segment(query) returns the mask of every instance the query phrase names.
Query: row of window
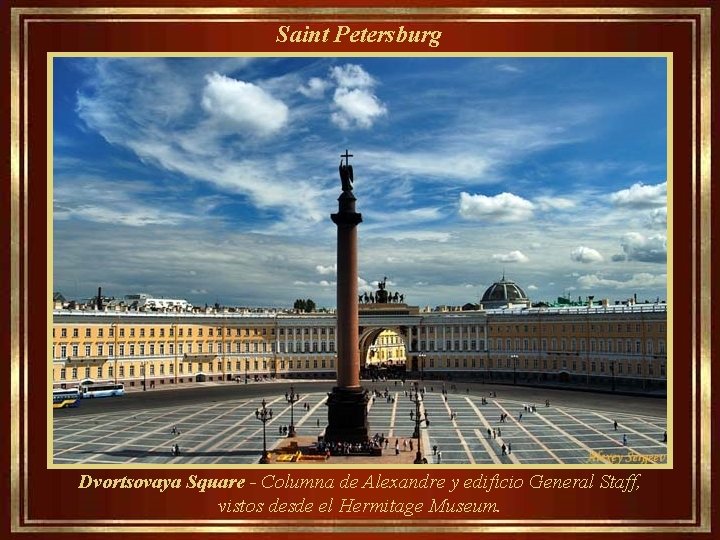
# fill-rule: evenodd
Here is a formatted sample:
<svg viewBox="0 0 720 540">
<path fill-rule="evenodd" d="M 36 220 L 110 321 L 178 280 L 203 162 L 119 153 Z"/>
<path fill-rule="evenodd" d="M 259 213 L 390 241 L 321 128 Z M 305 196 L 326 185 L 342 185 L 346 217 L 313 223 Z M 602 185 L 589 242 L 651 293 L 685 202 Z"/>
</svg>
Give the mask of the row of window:
<svg viewBox="0 0 720 540">
<path fill-rule="evenodd" d="M 413 330 L 413 335 L 431 335 L 437 339 L 444 330 L 446 336 L 451 332 L 457 335 L 469 335 L 478 333 L 478 329 L 482 330 L 481 326 L 466 326 L 457 325 L 451 326 L 416 327 Z M 593 333 L 600 332 L 613 333 L 629 333 L 634 332 L 640 335 L 642 327 L 641 323 L 594 323 L 589 325 L 589 331 Z M 582 323 L 575 324 L 571 323 L 543 323 L 540 328 L 546 333 L 561 333 L 569 332 L 573 333 L 577 332 L 581 333 L 585 332 L 586 325 Z M 488 334 L 516 331 L 514 333 L 536 333 L 538 325 L 532 324 L 500 325 L 488 324 Z M 666 322 L 658 323 L 645 323 L 646 333 L 651 333 L 655 330 L 663 334 L 666 330 Z"/>
<path fill-rule="evenodd" d="M 237 337 L 264 336 L 268 335 L 268 329 L 270 335 L 275 335 L 275 328 L 259 328 L 225 328 L 225 335 L 229 337 L 233 336 Z M 334 335 L 334 328 L 323 328 L 287 329 L 287 336 L 308 335 L 326 335 L 326 329 L 329 335 Z M 136 331 L 140 338 L 146 337 L 146 328 L 139 328 L 131 327 L 127 329 L 129 337 L 136 337 Z M 193 337 L 193 327 L 184 328 L 178 327 L 178 337 Z M 211 327 L 197 327 L 197 337 L 203 337 L 203 332 L 207 328 L 207 337 L 213 337 L 215 328 Z M 96 327 L 96 337 L 105 338 L 105 327 Z M 80 337 L 80 328 L 71 328 L 71 334 L 74 339 Z M 156 327 L 147 328 L 147 337 L 156 337 Z M 92 337 L 92 328 L 87 326 L 84 330 L 84 337 L 88 338 Z M 115 325 L 110 325 L 107 337 L 114 338 Z M 68 328 L 60 327 L 60 337 L 68 337 Z M 126 337 L 126 328 L 118 327 L 118 337 Z M 165 327 L 159 327 L 157 337 L 165 337 Z M 168 328 L 168 337 L 174 337 L 175 325 Z M 279 335 L 285 336 L 285 328 L 279 328 Z M 217 337 L 222 335 L 222 328 L 218 327 Z M 53 339 L 56 335 L 56 329 L 53 328 Z"/>
<path fill-rule="evenodd" d="M 658 340 L 656 348 L 653 340 L 649 339 L 645 340 L 645 349 L 643 350 L 641 340 L 621 339 L 614 340 L 610 339 L 590 339 L 590 352 L 597 352 L 639 354 L 654 354 L 655 348 L 658 354 L 665 354 L 665 340 Z M 495 351 L 538 351 L 538 342 L 536 338 L 531 339 L 507 338 L 503 341 L 500 337 L 494 341 L 491 337 L 488 341 L 488 349 Z M 548 349 L 548 340 L 544 337 L 540 342 L 540 351 L 581 351 L 586 352 L 586 340 L 582 338 L 561 339 L 559 349 L 557 338 L 550 338 L 550 349 Z"/>
<path fill-rule="evenodd" d="M 118 356 L 134 356 L 175 354 L 175 347 L 173 343 L 145 344 L 118 344 Z M 331 353 L 335 351 L 334 341 L 329 342 L 306 342 L 302 343 L 294 342 L 288 344 L 287 351 L 285 342 L 280 343 L 279 352 L 283 353 L 316 352 Z M 275 352 L 275 344 L 264 342 L 242 343 L 237 342 L 233 343 L 226 343 L 224 352 L 228 354 L 237 353 L 262 353 Z M 205 344 L 198 342 L 194 348 L 192 343 L 177 343 L 177 355 L 190 354 L 223 354 L 222 342 Z M 115 344 L 94 344 L 95 352 L 93 356 L 93 345 L 85 344 L 83 348 L 85 357 L 101 357 L 106 354 L 111 357 L 115 355 Z M 70 349 L 71 357 L 79 357 L 80 349 L 79 344 L 71 344 Z M 68 358 L 68 346 L 64 344 L 59 346 L 60 358 Z"/>
<path fill-rule="evenodd" d="M 556 338 L 550 339 L 550 346 L 548 350 L 548 341 L 545 337 L 539 341 L 540 349 L 538 349 L 538 338 L 514 339 L 489 338 L 487 343 L 489 351 L 555 351 L 586 352 L 586 340 L 573 338 L 569 341 L 564 338 L 560 340 L 560 349 Z M 656 349 L 658 354 L 665 354 L 665 340 L 658 340 L 656 348 L 652 339 L 646 340 L 644 351 L 640 340 L 614 340 L 590 339 L 590 352 L 641 354 L 655 354 Z M 480 340 L 476 350 L 476 340 L 445 340 L 444 351 L 468 351 L 485 350 L 485 340 Z M 419 351 L 439 351 L 437 347 L 442 345 L 442 341 L 431 340 L 419 342 Z"/>
<path fill-rule="evenodd" d="M 630 333 L 634 331 L 638 335 L 641 331 L 642 327 L 642 323 L 593 323 L 589 325 L 589 332 L 593 333 L 598 332 L 613 333 Z M 542 330 L 549 334 L 556 333 L 555 329 L 560 333 L 568 332 L 573 333 L 577 332 L 581 333 L 585 332 L 586 327 L 585 323 L 543 323 L 541 326 Z M 508 334 L 514 330 L 518 334 L 521 330 L 526 334 L 530 332 L 535 334 L 538 326 L 525 324 L 523 325 L 488 325 L 488 333 L 503 333 L 503 327 Z M 645 323 L 645 328 L 647 333 L 652 333 L 654 329 L 659 333 L 664 333 L 666 330 L 666 322 L 659 323 Z"/>
<path fill-rule="evenodd" d="M 484 358 L 440 359 L 429 358 L 418 368 L 422 369 L 447 368 L 469 368 L 508 369 L 530 369 L 539 370 L 541 365 L 543 371 L 551 368 L 555 371 L 561 369 L 576 372 L 586 373 L 588 365 L 586 361 L 570 360 L 564 359 L 560 361 L 556 359 L 532 359 L 531 367 L 529 359 L 516 363 L 510 358 L 493 360 Z M 590 373 L 614 374 L 613 373 L 621 375 L 625 373 L 631 375 L 634 369 L 637 375 L 643 374 L 642 362 L 623 361 L 609 362 L 602 362 L 590 361 Z M 646 362 L 648 375 L 654 375 L 655 367 L 654 362 Z M 659 369 L 660 376 L 666 376 L 665 364 L 660 362 Z"/>
<path fill-rule="evenodd" d="M 279 370 L 322 369 L 335 369 L 335 359 L 328 359 L 286 360 L 282 359 L 277 362 Z M 115 374 L 113 365 L 108 365 L 106 371 L 102 365 L 96 367 L 93 374 L 91 367 L 87 366 L 83 368 L 73 367 L 69 369 L 70 380 L 77 380 L 81 369 L 84 378 L 95 378 L 100 379 L 104 378 L 106 373 L 108 378 L 113 378 Z M 223 371 L 222 361 L 202 363 L 182 362 L 178 363 L 178 375 L 186 374 L 185 366 L 187 365 L 187 374 L 198 372 L 213 372 L 215 367 L 219 374 Z M 272 362 L 266 359 L 258 360 L 247 360 L 235 360 L 234 365 L 234 372 L 249 371 L 266 371 L 272 368 Z M 118 377 L 122 378 L 126 376 L 132 377 L 145 375 L 145 366 L 131 364 L 127 366 L 120 364 L 118 368 Z M 174 375 L 174 363 L 159 363 L 159 376 Z M 156 376 L 156 364 L 149 363 L 147 372 L 148 376 Z M 59 380 L 67 380 L 68 368 L 60 368 L 59 373 Z M 226 372 L 233 372 L 233 361 L 226 361 Z"/>
</svg>

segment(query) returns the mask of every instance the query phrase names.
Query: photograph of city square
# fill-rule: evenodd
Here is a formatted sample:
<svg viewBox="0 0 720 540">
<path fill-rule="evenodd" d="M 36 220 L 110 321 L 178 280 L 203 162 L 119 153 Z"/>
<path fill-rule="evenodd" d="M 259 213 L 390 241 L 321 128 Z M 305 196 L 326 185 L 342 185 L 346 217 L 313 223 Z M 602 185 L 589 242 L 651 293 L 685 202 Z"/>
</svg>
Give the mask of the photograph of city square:
<svg viewBox="0 0 720 540">
<path fill-rule="evenodd" d="M 249 465 L 270 463 L 412 465 L 668 465 L 671 324 L 668 279 L 668 97 L 666 57 L 597 57 L 297 57 L 53 58 L 53 229 L 52 338 L 48 378 L 54 465 Z"/>
</svg>

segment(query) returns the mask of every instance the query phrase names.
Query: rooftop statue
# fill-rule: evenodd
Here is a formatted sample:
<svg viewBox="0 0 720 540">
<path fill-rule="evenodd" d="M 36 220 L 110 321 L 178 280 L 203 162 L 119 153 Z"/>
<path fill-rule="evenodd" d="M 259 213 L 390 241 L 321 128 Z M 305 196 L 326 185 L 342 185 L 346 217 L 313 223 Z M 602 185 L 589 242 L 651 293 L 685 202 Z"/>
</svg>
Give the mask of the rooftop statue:
<svg viewBox="0 0 720 540">
<path fill-rule="evenodd" d="M 386 289 L 386 285 L 387 277 L 384 277 L 383 281 L 378 281 L 378 289 L 375 295 L 375 301 L 378 303 L 388 303 L 389 294 Z"/>
</svg>

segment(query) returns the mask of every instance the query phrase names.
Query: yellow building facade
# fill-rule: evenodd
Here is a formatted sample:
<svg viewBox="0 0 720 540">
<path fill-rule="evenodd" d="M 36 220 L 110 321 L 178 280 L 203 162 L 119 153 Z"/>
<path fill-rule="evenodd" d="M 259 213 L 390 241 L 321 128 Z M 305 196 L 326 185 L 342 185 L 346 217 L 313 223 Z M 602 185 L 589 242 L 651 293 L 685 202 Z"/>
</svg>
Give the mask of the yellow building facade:
<svg viewBox="0 0 720 540">
<path fill-rule="evenodd" d="M 409 364 L 411 370 L 423 372 L 425 376 L 443 376 L 450 374 L 457 378 L 469 378 L 488 381 L 524 383 L 573 383 L 593 386 L 602 385 L 634 386 L 647 389 L 664 387 L 667 379 L 668 357 L 667 311 L 665 304 L 590 308 L 582 307 L 546 309 L 540 308 L 488 311 L 481 334 L 474 327 L 459 325 L 434 325 L 418 329 L 412 340 Z"/>
<path fill-rule="evenodd" d="M 360 317 L 362 336 L 373 336 L 364 360 L 368 364 L 405 362 L 406 371 L 414 376 L 523 383 L 566 383 L 595 386 L 623 385 L 646 389 L 665 387 L 668 371 L 667 307 L 663 304 L 630 306 L 516 309 L 442 313 L 405 313 Z M 337 359 L 335 345 L 336 320 L 334 314 L 293 314 L 161 313 L 57 310 L 53 312 L 51 347 L 51 378 L 54 386 L 74 386 L 84 379 L 114 381 L 130 387 L 153 387 L 209 381 L 226 381 L 267 378 L 335 378 Z"/>
<path fill-rule="evenodd" d="M 390 329 L 386 329 L 381 331 L 369 348 L 367 356 L 366 363 L 369 366 L 391 365 L 406 364 L 406 351 L 404 338 L 394 330 Z"/>
<path fill-rule="evenodd" d="M 307 377 L 311 375 L 330 377 L 335 371 L 334 317 L 304 319 L 300 317 L 293 319 L 297 324 L 279 324 L 277 317 L 165 314 L 85 312 L 64 313 L 55 311 L 52 331 L 53 383 L 59 386 L 74 385 L 85 379 L 119 382 L 131 387 L 138 386 L 155 387 L 168 384 L 291 376 Z"/>
</svg>

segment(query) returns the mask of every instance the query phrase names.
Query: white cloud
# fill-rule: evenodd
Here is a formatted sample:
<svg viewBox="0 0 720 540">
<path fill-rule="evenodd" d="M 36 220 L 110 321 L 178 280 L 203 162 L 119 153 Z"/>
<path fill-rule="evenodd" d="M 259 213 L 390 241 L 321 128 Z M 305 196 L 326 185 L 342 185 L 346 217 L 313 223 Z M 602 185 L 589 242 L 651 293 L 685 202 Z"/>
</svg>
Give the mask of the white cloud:
<svg viewBox="0 0 720 540">
<path fill-rule="evenodd" d="M 476 195 L 472 195 L 463 191 L 460 196 L 459 212 L 462 217 L 466 219 L 481 220 L 494 220 L 502 222 L 512 222 L 525 220 L 531 218 L 533 213 L 534 205 L 529 201 L 513 194 L 505 192 L 494 196 Z"/>
<path fill-rule="evenodd" d="M 347 88 L 369 88 L 375 86 L 376 83 L 372 76 L 365 71 L 361 66 L 353 64 L 347 64 L 343 66 L 335 66 L 330 69 L 330 77 L 334 80 L 338 87 Z"/>
<path fill-rule="evenodd" d="M 624 281 L 616 279 L 610 279 L 594 274 L 580 276 L 577 281 L 581 288 L 586 289 L 603 288 L 620 289 L 626 288 L 629 289 L 646 289 L 666 286 L 667 282 L 667 274 L 662 274 L 638 273 Z"/>
<path fill-rule="evenodd" d="M 493 254 L 492 259 L 500 262 L 509 263 L 515 262 L 524 263 L 528 262 L 530 259 L 521 252 L 517 250 L 516 250 L 503 254 Z"/>
<path fill-rule="evenodd" d="M 326 288 L 335 286 L 336 282 L 333 281 L 321 280 L 317 282 L 311 282 L 299 280 L 294 280 L 293 285 L 301 286 L 320 287 Z"/>
<path fill-rule="evenodd" d="M 374 171 L 385 172 L 393 174 L 425 177 L 452 178 L 453 180 L 477 182 L 478 178 L 484 175 L 495 162 L 489 157 L 467 152 L 461 149 L 441 148 L 434 150 L 401 153 L 388 151 L 363 151 L 362 156 L 365 161 L 364 166 Z"/>
<path fill-rule="evenodd" d="M 395 230 L 391 231 L 374 233 L 367 237 L 378 238 L 391 238 L 394 240 L 399 242 L 409 240 L 425 242 L 435 242 L 444 243 L 449 241 L 452 237 L 452 233 L 436 231 L 424 231 L 418 230 L 414 231 L 410 230 Z"/>
<path fill-rule="evenodd" d="M 206 214 L 203 208 L 192 205 L 185 207 L 186 212 L 173 211 L 167 204 L 146 204 L 142 201 L 157 195 L 150 183 L 125 179 L 115 182 L 91 176 L 80 176 L 68 177 L 63 174 L 56 177 L 58 181 L 53 194 L 53 218 L 59 221 L 75 219 L 97 223 L 105 223 L 136 227 L 143 227 L 153 225 L 178 225 L 187 221 L 202 219 Z M 122 189 L 118 188 L 118 184 L 122 184 Z M 82 197 L 78 197 L 78 193 L 82 193 Z"/>
<path fill-rule="evenodd" d="M 511 73 L 522 73 L 522 70 L 512 65 L 508 64 L 500 64 L 496 66 L 496 70 Z"/>
<path fill-rule="evenodd" d="M 353 89 L 339 88 L 335 90 L 334 99 L 334 104 L 337 109 L 331 116 L 332 121 L 342 129 L 349 129 L 355 126 L 363 128 L 370 128 L 378 117 L 385 115 L 387 111 L 386 107 L 380 102 L 376 96 L 367 91 L 359 89 Z"/>
<path fill-rule="evenodd" d="M 667 208 L 665 207 L 663 208 L 659 208 L 652 210 L 648 216 L 648 224 L 650 228 L 656 228 L 667 229 Z"/>
<path fill-rule="evenodd" d="M 532 284 L 531 284 L 526 287 L 526 288 L 531 291 L 538 290 L 538 287 L 536 285 Z"/>
<path fill-rule="evenodd" d="M 541 211 L 556 210 L 561 210 L 571 208 L 575 206 L 575 202 L 571 199 L 560 197 L 541 196 L 534 199 L 534 201 Z"/>
<path fill-rule="evenodd" d="M 309 79 L 306 85 L 298 87 L 298 91 L 305 96 L 311 99 L 319 99 L 323 97 L 326 89 L 329 85 L 327 81 L 316 77 L 312 77 L 314 78 Z"/>
<path fill-rule="evenodd" d="M 378 118 L 387 114 L 387 108 L 372 91 L 376 82 L 360 65 L 347 64 L 343 66 L 334 66 L 330 71 L 330 77 L 337 85 L 333 98 L 333 106 L 334 110 L 331 116 L 331 120 L 342 129 L 349 129 L 353 127 L 370 128 Z"/>
<path fill-rule="evenodd" d="M 86 205 L 82 205 L 73 209 L 71 213 L 73 218 L 82 219 L 99 223 L 108 223 L 139 227 L 150 225 L 177 225 L 184 221 L 189 220 L 190 216 L 178 213 L 159 210 L 156 208 L 146 206 L 129 208 L 117 208 Z M 57 218 L 62 219 L 70 215 L 64 215 L 62 211 Z"/>
<path fill-rule="evenodd" d="M 659 234 L 648 236 L 635 232 L 631 232 L 624 234 L 620 243 L 624 253 L 612 256 L 614 261 L 620 261 L 624 260 L 657 263 L 666 263 L 667 259 L 667 239 L 665 235 Z"/>
<path fill-rule="evenodd" d="M 584 246 L 579 246 L 572 250 L 570 256 L 571 260 L 576 262 L 587 263 L 602 262 L 604 260 L 602 255 L 596 250 L 592 248 Z"/>
<path fill-rule="evenodd" d="M 316 270 L 319 274 L 324 275 L 329 275 L 327 274 L 333 275 L 337 274 L 337 264 L 335 264 L 328 266 L 318 265 L 316 266 Z"/>
<path fill-rule="evenodd" d="M 269 135 L 279 131 L 287 124 L 289 112 L 285 104 L 254 84 L 230 78 L 216 73 L 205 76 L 207 83 L 204 89 L 201 102 L 204 109 L 213 117 L 229 127 L 244 130 L 249 130 L 256 134 Z"/>
<path fill-rule="evenodd" d="M 667 182 L 654 185 L 645 185 L 642 183 L 635 183 L 629 188 L 618 191 L 610 195 L 610 200 L 616 205 L 621 207 L 644 208 L 653 208 L 666 206 L 667 202 Z"/>
</svg>

